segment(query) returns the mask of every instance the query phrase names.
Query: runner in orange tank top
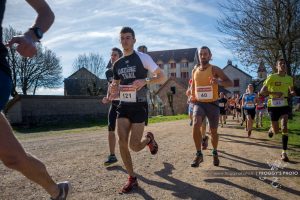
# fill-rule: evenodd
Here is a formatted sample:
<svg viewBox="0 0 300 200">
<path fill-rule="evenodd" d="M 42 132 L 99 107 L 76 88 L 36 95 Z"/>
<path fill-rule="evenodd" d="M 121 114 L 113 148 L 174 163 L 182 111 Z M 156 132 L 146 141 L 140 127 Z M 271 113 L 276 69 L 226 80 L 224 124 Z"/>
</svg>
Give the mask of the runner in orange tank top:
<svg viewBox="0 0 300 200">
<path fill-rule="evenodd" d="M 192 74 L 192 82 L 191 101 L 194 102 L 193 119 L 193 137 L 196 149 L 196 155 L 191 165 L 193 167 L 198 167 L 203 160 L 203 156 L 201 150 L 201 143 L 202 137 L 200 127 L 205 116 L 207 117 L 209 121 L 211 134 L 212 138 L 211 140 L 213 148 L 212 152 L 213 156 L 213 164 L 218 167 L 219 161 L 217 150 L 218 142 L 218 136 L 217 132 L 219 115 L 219 107 L 217 102 L 218 96 L 218 89 L 219 85 L 226 87 L 229 87 L 233 85 L 232 82 L 224 73 L 219 67 L 211 65 L 209 62 L 212 56 L 211 52 L 209 48 L 205 46 L 200 48 L 199 55 L 198 54 L 200 63 L 193 69 Z"/>
</svg>

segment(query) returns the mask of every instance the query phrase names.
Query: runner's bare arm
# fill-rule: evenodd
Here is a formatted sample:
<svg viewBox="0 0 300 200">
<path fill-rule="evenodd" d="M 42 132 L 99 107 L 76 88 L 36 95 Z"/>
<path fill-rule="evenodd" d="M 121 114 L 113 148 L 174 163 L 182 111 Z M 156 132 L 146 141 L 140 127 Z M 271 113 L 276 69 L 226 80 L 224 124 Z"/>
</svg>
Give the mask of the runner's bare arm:
<svg viewBox="0 0 300 200">
<path fill-rule="evenodd" d="M 160 68 L 158 68 L 152 73 L 153 75 L 152 79 L 151 77 L 150 80 L 146 83 L 151 84 L 155 84 L 162 83 L 165 79 L 166 78 L 163 72 Z"/>
<path fill-rule="evenodd" d="M 244 100 L 245 96 L 243 95 L 241 102 L 242 103 L 241 106 L 243 107 L 245 103 L 245 98 Z"/>
<path fill-rule="evenodd" d="M 120 80 L 117 80 L 113 79 L 113 80 L 109 87 L 110 87 L 109 90 L 110 90 L 109 99 L 110 100 L 112 100 L 118 97 L 119 93 L 119 88 Z"/>
<path fill-rule="evenodd" d="M 281 92 L 269 92 L 267 86 L 264 85 L 261 89 L 260 93 L 264 96 L 273 95 L 278 98 L 279 98 L 284 94 Z"/>
<path fill-rule="evenodd" d="M 54 14 L 51 9 L 50 9 L 48 4 L 44 1 L 28 0 L 26 0 L 31 6 L 38 14 L 38 15 L 33 26 L 34 27 L 39 27 L 43 32 L 43 33 L 47 31 L 53 23 L 55 18 Z"/>
<path fill-rule="evenodd" d="M 151 78 L 147 78 L 147 80 L 145 79 L 139 79 L 134 81 L 132 85 L 137 89 L 135 90 L 139 90 L 147 84 L 156 84 L 161 83 L 165 80 L 165 76 L 163 72 L 160 68 L 157 68 L 153 73 L 152 71 L 153 76 Z"/>
<path fill-rule="evenodd" d="M 260 94 L 264 96 L 268 96 L 269 94 L 267 86 L 263 85 L 263 86 L 260 91 Z"/>
<path fill-rule="evenodd" d="M 194 75 L 195 67 L 192 71 L 192 78 L 191 93 L 191 101 L 195 101 L 196 100 L 195 89 L 195 84 Z"/>
<path fill-rule="evenodd" d="M 256 106 L 258 103 L 258 97 L 255 93 L 255 97 L 254 102 Z"/>
<path fill-rule="evenodd" d="M 296 96 L 296 94 L 293 86 L 290 86 L 289 89 L 289 91 L 292 96 Z"/>
<path fill-rule="evenodd" d="M 27 57 L 33 57 L 37 52 L 37 48 L 35 43 L 39 41 L 40 38 L 37 37 L 33 30 L 29 29 L 22 35 L 17 35 L 12 37 L 5 45 L 10 48 L 14 45 L 16 44 L 16 49 L 18 53 L 22 56 Z M 32 8 L 36 11 L 37 15 L 37 16 L 34 23 L 33 23 L 32 27 L 37 28 L 39 28 L 41 32 L 42 32 L 40 37 L 41 37 L 42 37 L 42 33 L 44 33 L 48 30 L 53 23 L 55 18 L 54 14 L 49 6 L 46 1 L 42 0 L 39 1 L 35 0 L 26 0 Z"/>
<path fill-rule="evenodd" d="M 101 101 L 103 104 L 106 104 L 110 102 L 109 98 L 110 94 L 110 84 L 109 82 L 107 89 L 107 95 L 104 97 L 103 98 Z"/>
<path fill-rule="evenodd" d="M 213 73 L 214 77 L 221 79 L 221 81 L 218 81 L 218 84 L 224 87 L 229 87 L 233 86 L 233 83 L 227 76 L 219 67 L 215 66 L 213 66 Z"/>
<path fill-rule="evenodd" d="M 188 98 L 191 94 L 191 89 L 189 87 L 186 92 L 186 96 L 188 96 Z"/>
</svg>

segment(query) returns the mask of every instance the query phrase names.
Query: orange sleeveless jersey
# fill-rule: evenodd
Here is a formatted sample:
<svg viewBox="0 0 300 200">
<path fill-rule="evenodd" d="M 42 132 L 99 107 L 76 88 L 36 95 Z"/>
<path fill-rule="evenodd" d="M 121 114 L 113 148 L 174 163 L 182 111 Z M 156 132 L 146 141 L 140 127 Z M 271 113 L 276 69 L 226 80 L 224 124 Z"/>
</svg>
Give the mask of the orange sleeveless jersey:
<svg viewBox="0 0 300 200">
<path fill-rule="evenodd" d="M 200 70 L 199 67 L 195 68 L 193 71 L 193 80 L 195 88 L 194 89 L 192 92 L 192 95 L 196 97 L 197 101 L 202 102 L 213 102 L 217 100 L 218 98 L 218 84 L 210 84 L 210 80 L 213 76 L 212 70 L 212 66 L 211 64 L 208 68 L 203 71 Z"/>
</svg>

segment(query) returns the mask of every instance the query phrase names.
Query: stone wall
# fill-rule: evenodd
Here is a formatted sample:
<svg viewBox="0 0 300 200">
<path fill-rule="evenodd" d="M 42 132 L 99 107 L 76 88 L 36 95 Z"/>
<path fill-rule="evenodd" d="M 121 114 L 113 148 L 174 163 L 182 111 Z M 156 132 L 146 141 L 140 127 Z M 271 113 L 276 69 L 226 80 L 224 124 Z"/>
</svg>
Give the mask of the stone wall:
<svg viewBox="0 0 300 200">
<path fill-rule="evenodd" d="M 73 79 L 69 78 L 64 80 L 64 95 L 66 96 L 81 95 L 86 96 L 90 96 L 105 95 L 107 91 L 107 80 L 105 79 L 91 79 L 93 78 L 87 79 L 89 78 L 84 79 L 84 78 L 79 79 L 71 78 Z"/>
<path fill-rule="evenodd" d="M 39 95 L 20 95 L 17 100 L 13 100 L 13 102 L 6 111 L 6 115 L 10 122 L 14 125 L 25 125 L 34 126 L 48 124 L 59 124 L 73 122 L 78 122 L 88 120 L 98 120 L 106 118 L 108 112 L 109 104 L 107 105 L 100 103 L 100 99 L 104 98 L 101 96 L 96 97 L 88 96 L 61 96 Z"/>
<path fill-rule="evenodd" d="M 168 92 L 170 95 L 171 91 L 171 87 L 175 87 L 175 94 L 172 94 L 173 98 L 173 102 L 174 114 L 183 114 L 187 113 L 187 96 L 185 95 L 187 88 L 184 87 L 173 79 L 170 79 L 170 80 L 166 82 L 164 86 L 159 90 L 158 94 L 157 94 L 162 101 L 164 105 L 164 115 L 171 115 L 173 114 L 168 99 Z"/>
</svg>

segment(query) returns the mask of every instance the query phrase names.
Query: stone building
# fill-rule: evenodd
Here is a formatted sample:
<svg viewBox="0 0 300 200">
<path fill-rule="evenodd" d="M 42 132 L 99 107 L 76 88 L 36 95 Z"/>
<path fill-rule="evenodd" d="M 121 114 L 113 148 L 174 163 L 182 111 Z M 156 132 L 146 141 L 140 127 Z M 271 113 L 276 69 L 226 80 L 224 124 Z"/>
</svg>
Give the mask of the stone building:
<svg viewBox="0 0 300 200">
<path fill-rule="evenodd" d="M 197 58 L 198 52 L 197 48 L 189 48 L 185 49 L 164 50 L 158 51 L 148 51 L 147 54 L 149 54 L 157 65 L 163 70 L 168 80 L 170 77 L 182 79 L 187 82 L 185 83 L 187 84 L 190 77 L 191 77 L 191 73 L 194 67 L 198 62 Z M 155 92 L 159 89 L 161 85 L 155 85 L 149 88 Z"/>
<path fill-rule="evenodd" d="M 184 79 L 172 77 L 170 77 L 159 89 L 155 94 L 156 99 L 155 101 L 156 107 L 160 113 L 158 114 L 167 115 L 173 115 L 187 113 L 187 97 L 185 93 L 188 87 L 188 82 Z M 150 111 L 151 109 L 151 104 L 150 106 Z"/>
<path fill-rule="evenodd" d="M 186 91 L 188 88 L 188 84 L 186 80 L 181 78 L 170 77 L 159 89 L 153 96 L 154 96 L 154 100 L 150 101 L 149 108 L 150 111 L 153 111 L 153 107 L 155 107 L 157 113 L 153 114 L 170 115 L 183 114 L 187 113 L 187 100 Z M 231 92 L 221 87 L 219 87 L 219 92 L 222 92 L 226 94 L 228 94 Z M 153 103 L 152 105 L 150 104 Z"/>
<path fill-rule="evenodd" d="M 77 71 L 64 80 L 64 95 L 67 96 L 77 95 L 86 96 L 95 96 L 102 95 L 106 94 L 107 88 L 107 80 L 98 78 L 97 76 L 88 70 L 84 67 L 82 67 Z"/>
<path fill-rule="evenodd" d="M 225 74 L 233 81 L 233 87 L 231 87 L 225 88 L 230 91 L 232 95 L 235 94 L 243 94 L 247 88 L 248 84 L 252 83 L 252 76 L 251 76 L 245 72 L 240 69 L 239 69 L 237 65 L 233 65 L 231 60 L 228 60 L 227 65 L 222 69 Z"/>
<path fill-rule="evenodd" d="M 197 48 L 188 48 L 186 49 L 162 50 L 163 51 L 151 51 L 147 52 L 152 58 L 157 65 L 163 70 L 167 77 L 167 78 L 172 77 L 176 78 L 189 79 L 194 66 L 197 64 L 198 60 L 197 58 L 198 52 Z"/>
</svg>

